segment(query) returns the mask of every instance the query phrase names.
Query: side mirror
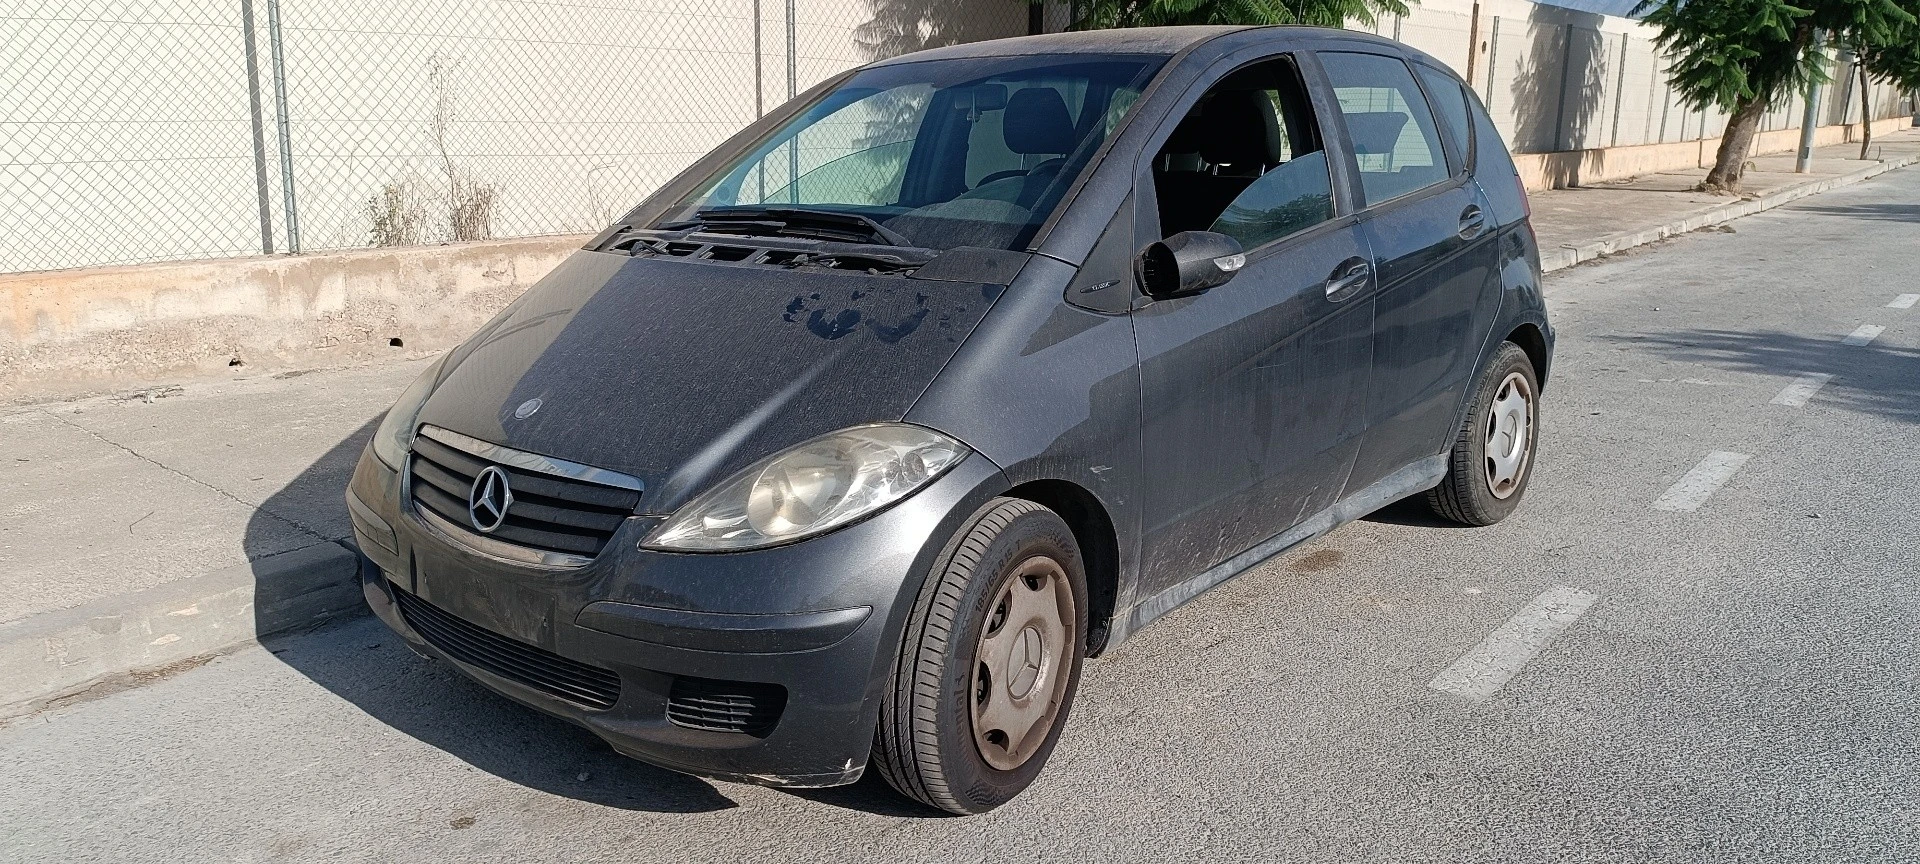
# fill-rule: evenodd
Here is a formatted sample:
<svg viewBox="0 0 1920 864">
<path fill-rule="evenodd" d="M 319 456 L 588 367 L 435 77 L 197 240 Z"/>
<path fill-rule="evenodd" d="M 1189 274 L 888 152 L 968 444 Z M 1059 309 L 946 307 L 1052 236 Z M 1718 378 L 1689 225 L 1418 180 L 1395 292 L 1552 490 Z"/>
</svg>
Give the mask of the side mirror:
<svg viewBox="0 0 1920 864">
<path fill-rule="evenodd" d="M 1204 231 L 1185 231 L 1146 246 L 1135 259 L 1136 274 L 1144 291 L 1156 301 L 1198 294 L 1227 282 L 1247 261 L 1238 240 L 1223 234 Z"/>
</svg>

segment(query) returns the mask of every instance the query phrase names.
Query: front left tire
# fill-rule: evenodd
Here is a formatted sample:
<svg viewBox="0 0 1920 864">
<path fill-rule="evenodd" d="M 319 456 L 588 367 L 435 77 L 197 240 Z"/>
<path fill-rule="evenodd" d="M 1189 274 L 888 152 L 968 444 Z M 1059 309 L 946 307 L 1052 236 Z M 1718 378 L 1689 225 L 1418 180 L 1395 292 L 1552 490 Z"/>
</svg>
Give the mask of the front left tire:
<svg viewBox="0 0 1920 864">
<path fill-rule="evenodd" d="M 984 813 L 1014 798 L 1037 778 L 1056 744 L 1069 713 L 1083 663 L 1088 611 L 1085 566 L 1071 530 L 1055 512 L 1030 501 L 998 497 L 976 512 L 949 543 L 921 591 L 908 620 L 882 706 L 874 750 L 874 764 L 894 789 L 927 805 L 956 814 Z"/>
</svg>

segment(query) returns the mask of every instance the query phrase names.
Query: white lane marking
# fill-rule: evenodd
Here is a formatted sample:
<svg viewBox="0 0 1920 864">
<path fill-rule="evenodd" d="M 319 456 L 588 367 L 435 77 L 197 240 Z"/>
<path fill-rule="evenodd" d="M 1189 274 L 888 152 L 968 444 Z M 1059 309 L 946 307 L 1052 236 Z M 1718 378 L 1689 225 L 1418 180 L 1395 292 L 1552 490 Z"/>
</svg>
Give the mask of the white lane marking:
<svg viewBox="0 0 1920 864">
<path fill-rule="evenodd" d="M 1798 377 L 1771 400 L 1770 404 L 1792 407 L 1802 407 L 1831 379 L 1832 375 L 1824 373 L 1811 373 Z"/>
<path fill-rule="evenodd" d="M 1886 305 L 1886 308 L 1897 309 L 1907 309 L 1911 308 L 1918 302 L 1920 302 L 1920 294 L 1908 293 L 1898 295 L 1895 299 Z"/>
<path fill-rule="evenodd" d="M 1863 324 L 1842 340 L 1842 344 L 1848 346 L 1864 346 L 1873 341 L 1884 329 L 1883 325 Z"/>
<path fill-rule="evenodd" d="M 1495 629 L 1474 648 L 1459 658 L 1429 682 L 1432 689 L 1476 700 L 1488 699 L 1520 672 L 1522 668 L 1600 599 L 1597 595 L 1569 587 L 1555 586 L 1537 597 Z"/>
<path fill-rule="evenodd" d="M 1750 459 L 1752 455 L 1725 451 L 1713 451 L 1651 504 L 1655 510 L 1694 512 Z"/>
</svg>

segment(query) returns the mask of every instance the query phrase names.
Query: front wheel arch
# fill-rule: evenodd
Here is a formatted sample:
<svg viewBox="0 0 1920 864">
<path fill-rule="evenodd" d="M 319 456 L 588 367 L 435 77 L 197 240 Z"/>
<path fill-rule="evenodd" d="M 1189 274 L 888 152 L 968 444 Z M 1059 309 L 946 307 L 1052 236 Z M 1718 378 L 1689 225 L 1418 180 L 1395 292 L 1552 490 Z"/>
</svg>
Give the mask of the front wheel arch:
<svg viewBox="0 0 1920 864">
<path fill-rule="evenodd" d="M 1084 639 L 1088 657 L 1096 657 L 1105 651 L 1110 640 L 1120 579 L 1118 535 L 1109 512 L 1100 499 L 1084 487 L 1067 480 L 1045 479 L 1020 484 L 1000 494 L 1039 504 L 1055 512 L 1069 525 L 1081 550 L 1089 595 L 1088 626 Z"/>
</svg>

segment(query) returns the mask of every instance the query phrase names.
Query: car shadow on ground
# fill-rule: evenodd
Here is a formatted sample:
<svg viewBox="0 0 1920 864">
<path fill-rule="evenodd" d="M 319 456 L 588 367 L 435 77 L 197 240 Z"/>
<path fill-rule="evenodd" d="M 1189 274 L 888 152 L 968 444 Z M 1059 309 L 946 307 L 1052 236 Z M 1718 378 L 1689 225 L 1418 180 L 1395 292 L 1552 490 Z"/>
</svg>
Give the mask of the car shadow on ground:
<svg viewBox="0 0 1920 864">
<path fill-rule="evenodd" d="M 712 783 L 621 756 L 587 730 L 520 705 L 471 681 L 444 662 L 420 657 L 370 614 L 353 616 L 308 631 L 288 630 L 291 621 L 258 617 L 272 613 L 255 612 L 260 632 L 275 633 L 259 639 L 281 662 L 378 721 L 489 774 L 531 789 L 608 807 L 664 813 L 705 813 L 739 806 Z M 337 508 L 344 515 L 344 492 L 357 459 L 378 422 L 377 417 L 332 448 L 256 510 L 244 541 L 249 551 L 268 548 L 274 536 L 284 536 L 288 518 L 303 524 L 340 524 L 340 520 L 317 519 L 316 508 Z M 871 772 L 858 784 L 830 789 L 788 790 L 800 798 L 852 810 L 897 817 L 931 817 L 945 815 L 902 799 Z M 285 592 L 285 586 L 261 584 L 256 588 L 261 596 Z"/>
<path fill-rule="evenodd" d="M 1425 493 L 1419 493 L 1386 506 L 1362 517 L 1363 521 L 1384 524 L 1412 527 L 1441 528 L 1462 528 L 1461 524 L 1440 518 L 1427 506 Z"/>
<path fill-rule="evenodd" d="M 1814 403 L 1907 423 L 1920 423 L 1920 351 L 1874 343 L 1863 346 L 1842 345 L 1839 336 L 1812 337 L 1773 331 L 1748 332 L 1712 329 L 1657 333 L 1612 335 L 1601 338 L 1650 350 L 1667 359 L 1730 371 L 1780 377 L 1783 384 L 1799 375 L 1824 374 L 1832 376 L 1815 396 Z M 1867 317 L 1869 323 L 1893 324 L 1896 311 L 1878 310 L 1889 314 Z"/>
<path fill-rule="evenodd" d="M 1802 205 L 1795 207 L 1797 211 L 1844 218 L 1896 222 L 1920 222 L 1920 204 L 1882 203 L 1865 203 L 1845 205 Z"/>
</svg>

